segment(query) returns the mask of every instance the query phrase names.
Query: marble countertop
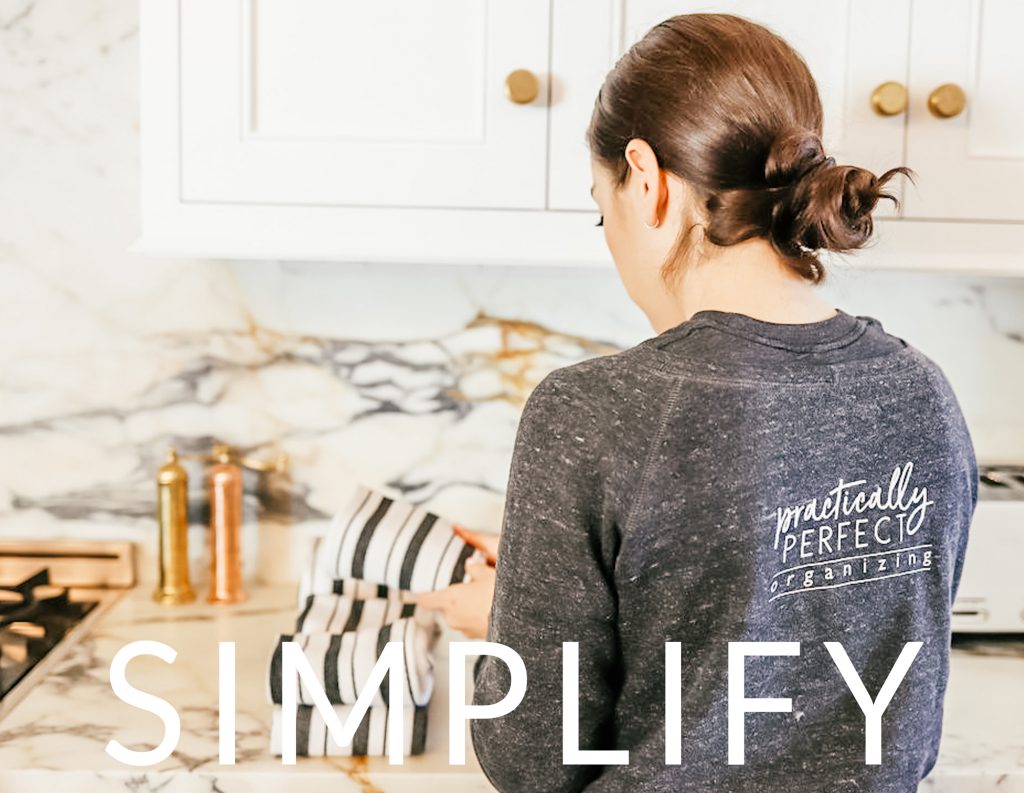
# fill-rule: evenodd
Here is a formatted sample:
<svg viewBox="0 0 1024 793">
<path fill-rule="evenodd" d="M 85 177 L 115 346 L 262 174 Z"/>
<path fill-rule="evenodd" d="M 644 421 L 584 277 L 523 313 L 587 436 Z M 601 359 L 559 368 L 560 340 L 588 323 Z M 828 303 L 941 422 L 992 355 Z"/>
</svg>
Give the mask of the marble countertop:
<svg viewBox="0 0 1024 793">
<path fill-rule="evenodd" d="M 448 640 L 459 636 L 445 629 L 437 644 L 435 685 L 429 711 L 425 754 L 404 758 L 403 765 L 390 766 L 386 757 L 358 758 L 299 758 L 295 766 L 287 766 L 269 752 L 272 706 L 266 699 L 267 666 L 275 635 L 294 629 L 297 587 L 279 586 L 253 588 L 246 604 L 214 606 L 201 602 L 175 607 L 162 607 L 149 600 L 149 587 L 137 586 L 100 618 L 94 628 L 0 724 L 0 793 L 45 790 L 50 793 L 128 790 L 137 793 L 279 793 L 285 781 L 293 780 L 306 793 L 318 791 L 376 793 L 421 793 L 431 790 L 459 793 L 493 793 L 473 754 L 467 727 L 465 767 L 448 764 Z M 155 747 L 164 734 L 158 717 L 120 701 L 109 686 L 109 666 L 114 654 L 128 642 L 145 639 L 165 642 L 178 652 L 170 666 L 157 658 L 139 657 L 130 662 L 125 676 L 133 686 L 171 702 L 181 717 L 181 734 L 177 749 L 167 760 L 147 769 L 121 765 L 104 751 L 108 740 L 117 739 L 127 748 L 141 751 Z M 220 641 L 236 641 L 236 765 L 223 767 L 218 761 L 218 645 Z M 467 689 L 472 686 L 472 661 L 467 661 Z"/>
<path fill-rule="evenodd" d="M 143 793 L 277 792 L 288 779 L 301 785 L 304 793 L 358 791 L 373 793 L 493 791 L 476 762 L 466 730 L 467 764 L 461 767 L 448 765 L 447 640 L 461 637 L 446 630 L 438 644 L 435 689 L 430 708 L 426 753 L 392 767 L 385 758 L 300 758 L 295 766 L 286 766 L 268 752 L 272 707 L 266 700 L 265 669 L 274 635 L 292 628 L 295 612 L 295 589 L 292 585 L 255 588 L 246 604 L 216 607 L 202 603 L 170 608 L 151 603 L 147 587 L 132 590 L 98 621 L 95 627 L 0 724 L 0 793 L 45 790 L 49 793 L 125 790 Z M 919 789 L 936 793 L 1024 792 L 1024 642 L 976 641 L 964 643 L 953 650 L 942 745 L 938 765 Z M 131 749 L 153 748 L 164 734 L 158 717 L 121 702 L 110 689 L 107 675 L 112 657 L 125 643 L 142 639 L 162 641 L 177 649 L 178 657 L 170 666 L 155 658 L 136 658 L 128 667 L 127 680 L 141 689 L 170 701 L 180 713 L 182 729 L 177 751 L 152 769 L 123 766 L 103 751 L 113 737 Z M 236 641 L 236 765 L 218 765 L 217 701 L 217 642 Z M 467 687 L 472 685 L 471 660 L 467 662 Z"/>
</svg>

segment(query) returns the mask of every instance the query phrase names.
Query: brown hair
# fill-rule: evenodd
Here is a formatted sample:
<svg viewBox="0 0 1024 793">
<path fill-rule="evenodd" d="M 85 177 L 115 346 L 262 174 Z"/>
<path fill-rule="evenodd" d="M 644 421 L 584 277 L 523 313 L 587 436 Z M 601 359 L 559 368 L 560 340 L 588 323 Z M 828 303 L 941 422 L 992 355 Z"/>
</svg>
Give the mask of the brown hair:
<svg viewBox="0 0 1024 793">
<path fill-rule="evenodd" d="M 823 112 L 815 81 L 803 58 L 777 34 L 743 17 L 730 14 L 693 13 L 675 16 L 659 23 L 618 60 L 599 91 L 586 137 L 593 157 L 613 171 L 616 187 L 621 187 L 630 176 L 624 148 L 631 138 L 642 138 L 652 147 L 661 167 L 681 177 L 694 188 L 708 215 L 704 236 L 715 245 L 729 246 L 753 237 L 765 237 L 793 270 L 816 284 L 825 277 L 816 250 L 843 252 L 861 248 L 873 231 L 872 212 L 880 198 L 899 200 L 882 189 L 899 172 L 913 180 L 913 172 L 904 166 L 891 169 L 879 176 L 854 165 L 839 165 L 824 152 L 821 139 Z M 674 272 L 682 258 L 691 230 L 700 224 L 689 218 L 662 275 Z"/>
</svg>

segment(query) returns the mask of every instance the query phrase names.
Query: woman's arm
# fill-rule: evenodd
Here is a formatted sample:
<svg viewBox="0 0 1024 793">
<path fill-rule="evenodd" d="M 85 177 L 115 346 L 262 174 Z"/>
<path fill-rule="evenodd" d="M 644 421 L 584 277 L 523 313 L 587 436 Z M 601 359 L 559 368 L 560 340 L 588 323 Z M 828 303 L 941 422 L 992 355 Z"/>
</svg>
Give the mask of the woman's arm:
<svg viewBox="0 0 1024 793">
<path fill-rule="evenodd" d="M 575 387 L 563 369 L 547 375 L 530 395 L 520 420 L 512 458 L 496 571 L 495 593 L 489 617 L 488 640 L 508 645 L 522 657 L 527 671 L 527 692 L 517 709 L 501 718 L 471 721 L 472 742 L 483 770 L 497 790 L 563 793 L 581 790 L 600 773 L 600 767 L 562 764 L 562 641 L 579 642 L 579 749 L 611 748 L 614 739 L 611 726 L 620 670 L 616 620 L 616 603 L 609 562 L 614 556 L 614 538 L 607 535 L 598 463 L 601 453 L 599 443 L 607 431 L 584 405 L 587 394 Z M 499 701 L 509 691 L 509 672 L 502 660 L 482 655 L 475 666 L 474 705 Z"/>
</svg>

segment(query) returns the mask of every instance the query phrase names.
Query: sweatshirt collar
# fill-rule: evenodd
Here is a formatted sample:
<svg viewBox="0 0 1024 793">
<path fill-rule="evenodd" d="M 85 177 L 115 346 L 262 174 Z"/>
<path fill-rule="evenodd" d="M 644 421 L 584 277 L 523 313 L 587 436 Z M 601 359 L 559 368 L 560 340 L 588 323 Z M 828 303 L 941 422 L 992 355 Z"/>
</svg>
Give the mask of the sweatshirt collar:
<svg viewBox="0 0 1024 793">
<path fill-rule="evenodd" d="M 741 313 L 707 309 L 696 312 L 688 319 L 656 336 L 654 340 L 657 347 L 661 348 L 701 328 L 713 327 L 731 334 L 743 337 L 767 346 L 799 352 L 824 351 L 838 348 L 853 342 L 867 330 L 869 324 L 863 319 L 836 308 L 837 314 L 827 319 L 809 323 L 778 323 L 757 319 Z"/>
</svg>

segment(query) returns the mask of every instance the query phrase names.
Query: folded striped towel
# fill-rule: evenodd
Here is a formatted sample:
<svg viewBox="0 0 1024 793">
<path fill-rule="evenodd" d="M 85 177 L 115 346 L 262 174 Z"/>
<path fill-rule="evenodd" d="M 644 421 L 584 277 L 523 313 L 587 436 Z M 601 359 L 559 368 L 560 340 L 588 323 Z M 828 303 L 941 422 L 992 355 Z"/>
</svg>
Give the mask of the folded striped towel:
<svg viewBox="0 0 1024 793">
<path fill-rule="evenodd" d="M 433 690 L 433 648 L 441 632 L 436 612 L 416 605 L 416 595 L 466 580 L 466 563 L 486 561 L 485 554 L 464 541 L 454 531 L 453 522 L 414 504 L 395 499 L 362 484 L 350 482 L 344 507 L 334 516 L 326 536 L 315 541 L 310 564 L 301 575 L 295 633 L 279 636 L 271 658 L 268 687 L 271 702 L 275 704 L 271 752 L 281 755 L 281 641 L 297 641 L 340 720 L 344 721 L 388 640 L 403 642 L 405 674 L 403 698 L 406 716 L 405 754 L 422 754 L 426 731 L 426 707 Z M 350 747 L 340 747 L 328 739 L 324 720 L 314 706 L 307 685 L 298 677 L 297 755 L 387 755 L 386 728 L 389 680 L 385 675 Z"/>
<path fill-rule="evenodd" d="M 300 705 L 297 710 L 296 733 L 296 755 L 301 756 L 388 756 L 387 726 L 388 706 L 368 708 L 350 744 L 343 747 L 331 739 L 322 716 L 314 707 Z M 404 755 L 418 755 L 423 753 L 426 741 L 427 706 L 406 706 L 404 714 Z M 282 756 L 282 710 L 280 706 L 275 706 L 272 719 L 271 740 L 271 753 L 275 756 Z M 334 710 L 340 723 L 344 724 L 352 709 L 352 705 L 335 705 Z"/>
<path fill-rule="evenodd" d="M 320 687 L 331 704 L 354 704 L 360 691 L 369 681 L 371 672 L 387 642 L 400 640 L 403 644 L 405 672 L 404 701 L 409 705 L 425 705 L 429 700 L 433 687 L 433 664 L 432 651 L 440 632 L 440 626 L 434 621 L 426 624 L 409 616 L 378 627 L 370 626 L 340 633 L 317 632 L 280 635 L 271 660 L 268 680 L 271 703 L 282 703 L 282 642 L 293 641 L 297 643 L 314 671 Z M 388 704 L 389 674 L 386 674 L 374 695 L 371 706 Z M 298 703 L 312 706 L 313 700 L 305 681 L 296 673 L 298 684 Z"/>
<path fill-rule="evenodd" d="M 367 486 L 356 483 L 346 506 L 336 514 L 320 550 L 319 570 L 315 574 L 314 591 L 326 581 L 357 579 L 415 593 L 436 590 L 466 580 L 465 565 L 475 555 L 482 562 L 484 555 L 453 532 L 455 523 L 423 507 L 389 497 Z"/>
</svg>

